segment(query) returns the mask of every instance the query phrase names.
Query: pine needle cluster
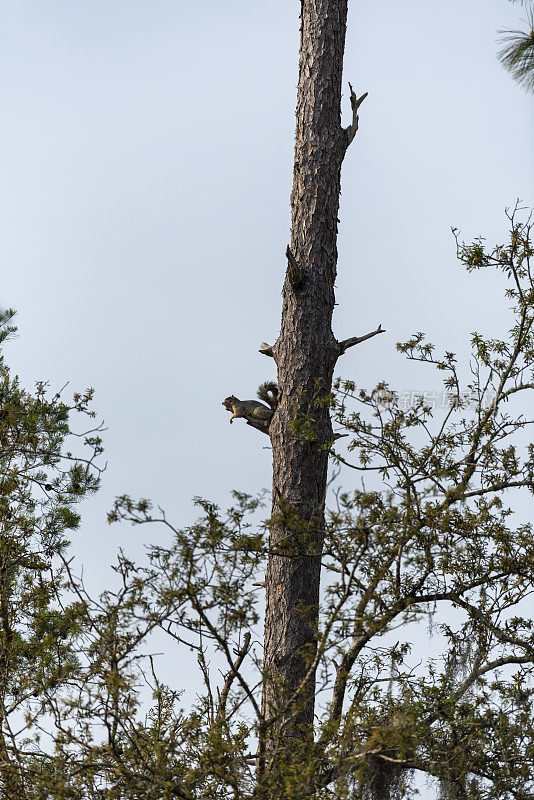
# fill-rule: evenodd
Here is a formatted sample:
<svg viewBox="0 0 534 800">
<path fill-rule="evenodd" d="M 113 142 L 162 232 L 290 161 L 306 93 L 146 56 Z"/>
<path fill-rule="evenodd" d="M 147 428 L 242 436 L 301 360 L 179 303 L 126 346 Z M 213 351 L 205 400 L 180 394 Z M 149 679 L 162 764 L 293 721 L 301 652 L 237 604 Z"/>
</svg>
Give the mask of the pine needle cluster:
<svg viewBox="0 0 534 800">
<path fill-rule="evenodd" d="M 527 7 L 527 30 L 514 29 L 501 31 L 501 37 L 502 47 L 498 53 L 498 57 L 501 63 L 517 83 L 528 91 L 534 91 L 534 7 L 530 4 L 521 3 Z"/>
</svg>

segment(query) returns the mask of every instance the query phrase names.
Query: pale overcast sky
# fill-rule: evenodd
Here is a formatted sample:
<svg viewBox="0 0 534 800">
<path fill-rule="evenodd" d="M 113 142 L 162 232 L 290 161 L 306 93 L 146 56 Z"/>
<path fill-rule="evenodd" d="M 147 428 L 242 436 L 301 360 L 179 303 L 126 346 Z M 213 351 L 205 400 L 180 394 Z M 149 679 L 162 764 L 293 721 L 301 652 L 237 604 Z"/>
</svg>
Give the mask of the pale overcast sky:
<svg viewBox="0 0 534 800">
<path fill-rule="evenodd" d="M 148 529 L 108 528 L 104 517 L 116 494 L 151 496 L 178 526 L 192 519 L 191 497 L 199 494 L 226 504 L 232 487 L 252 492 L 271 485 L 268 440 L 239 421 L 230 427 L 221 400 L 230 393 L 252 398 L 259 381 L 274 376 L 274 362 L 256 353 L 260 340 L 275 341 L 279 327 L 285 247 L 288 243 L 299 28 L 297 0 L 46 0 L 0 0 L 0 57 L 1 149 L 0 224 L 1 304 L 18 308 L 19 338 L 5 348 L 8 360 L 26 384 L 48 377 L 56 388 L 69 379 L 73 388 L 95 387 L 97 412 L 105 419 L 108 468 L 100 495 L 86 505 L 85 523 L 74 544 L 97 586 L 108 581 L 107 564 L 118 546 L 134 547 L 146 539 Z M 382 323 L 388 333 L 347 352 L 338 370 L 368 388 L 384 377 L 398 390 L 436 388 L 436 378 L 409 365 L 395 352 L 395 342 L 423 329 L 440 345 L 465 354 L 470 330 L 501 333 L 507 319 L 498 281 L 489 276 L 465 276 L 456 261 L 450 225 L 461 228 L 467 239 L 479 234 L 498 240 L 505 230 L 503 209 L 518 197 L 534 205 L 534 102 L 501 69 L 495 58 L 497 28 L 516 26 L 522 9 L 503 0 L 351 0 L 345 62 L 344 103 L 348 113 L 347 80 L 370 95 L 361 110 L 360 130 L 347 156 L 343 173 L 335 333 L 341 338 L 362 334 Z"/>
</svg>

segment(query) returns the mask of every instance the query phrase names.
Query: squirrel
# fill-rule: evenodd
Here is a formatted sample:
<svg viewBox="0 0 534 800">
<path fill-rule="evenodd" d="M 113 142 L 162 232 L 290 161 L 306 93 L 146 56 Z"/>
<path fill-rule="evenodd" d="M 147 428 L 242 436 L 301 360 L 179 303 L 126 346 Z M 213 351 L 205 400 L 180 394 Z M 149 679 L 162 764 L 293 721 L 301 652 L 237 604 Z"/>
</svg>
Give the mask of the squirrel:
<svg viewBox="0 0 534 800">
<path fill-rule="evenodd" d="M 279 391 L 276 383 L 272 381 L 266 381 L 258 387 L 257 394 L 264 403 L 253 400 L 248 400 L 242 401 L 233 395 L 226 398 L 222 403 L 228 411 L 233 412 L 230 420 L 230 424 L 237 418 L 244 418 L 248 421 L 265 425 L 267 427 L 277 407 Z M 267 402 L 267 406 L 263 404 Z"/>
</svg>

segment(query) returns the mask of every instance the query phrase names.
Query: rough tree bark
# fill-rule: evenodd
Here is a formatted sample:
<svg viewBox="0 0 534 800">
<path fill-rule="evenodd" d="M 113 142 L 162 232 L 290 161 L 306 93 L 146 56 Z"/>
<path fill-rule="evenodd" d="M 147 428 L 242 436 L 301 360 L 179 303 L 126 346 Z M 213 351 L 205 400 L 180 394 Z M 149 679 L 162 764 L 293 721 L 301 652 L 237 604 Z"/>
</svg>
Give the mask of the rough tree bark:
<svg viewBox="0 0 534 800">
<path fill-rule="evenodd" d="M 266 586 L 263 713 L 266 720 L 277 720 L 266 728 L 264 743 L 267 752 L 277 743 L 313 735 L 315 676 L 313 666 L 318 615 L 322 541 L 329 447 L 333 437 L 328 406 L 313 402 L 330 391 L 336 359 L 349 347 L 377 332 L 338 343 L 331 329 L 337 261 L 337 239 L 341 165 L 347 148 L 358 129 L 358 108 L 366 95 L 358 98 L 350 87 L 353 119 L 348 129 L 341 126 L 341 89 L 348 0 L 301 0 L 301 32 L 293 188 L 291 198 L 292 220 L 291 244 L 287 251 L 288 267 L 284 284 L 281 333 L 274 347 L 263 344 L 260 351 L 276 359 L 281 399 L 269 429 L 273 452 L 273 509 Z M 312 438 L 305 438 L 294 431 L 294 419 L 303 415 L 311 416 Z"/>
</svg>

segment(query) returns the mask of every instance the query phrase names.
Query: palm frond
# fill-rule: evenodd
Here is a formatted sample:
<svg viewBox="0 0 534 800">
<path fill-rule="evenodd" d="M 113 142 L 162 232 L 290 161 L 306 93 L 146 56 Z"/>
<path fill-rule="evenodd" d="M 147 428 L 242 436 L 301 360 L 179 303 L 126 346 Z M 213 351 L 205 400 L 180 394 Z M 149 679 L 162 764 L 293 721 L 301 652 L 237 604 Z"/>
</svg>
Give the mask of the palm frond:
<svg viewBox="0 0 534 800">
<path fill-rule="evenodd" d="M 509 30 L 501 31 L 501 40 L 503 46 L 498 55 L 500 62 L 516 81 L 528 91 L 534 91 L 534 28 L 528 32 L 517 30 Z M 534 26 L 530 18 L 529 23 Z"/>
</svg>

